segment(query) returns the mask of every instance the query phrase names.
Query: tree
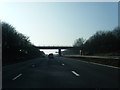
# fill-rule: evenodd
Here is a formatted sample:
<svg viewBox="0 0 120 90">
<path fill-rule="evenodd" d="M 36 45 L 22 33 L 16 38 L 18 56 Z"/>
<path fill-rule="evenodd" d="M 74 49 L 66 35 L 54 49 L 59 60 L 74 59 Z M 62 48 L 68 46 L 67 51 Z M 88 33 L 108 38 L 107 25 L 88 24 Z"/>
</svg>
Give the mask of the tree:
<svg viewBox="0 0 120 90">
<path fill-rule="evenodd" d="M 98 31 L 91 37 L 86 41 L 83 47 L 84 49 L 88 54 L 107 53 L 120 51 L 120 46 L 119 48 L 120 44 L 120 28 L 117 28 L 111 31 Z"/>
<path fill-rule="evenodd" d="M 85 41 L 86 40 L 82 38 L 78 38 L 77 41 L 76 39 L 73 45 L 75 47 L 79 47 L 83 45 Z"/>
<path fill-rule="evenodd" d="M 3 64 L 8 63 L 12 63 L 20 61 L 23 61 L 23 57 L 24 59 L 25 60 L 35 57 L 41 56 L 43 53 L 40 52 L 39 49 L 35 48 L 33 44 L 30 42 L 29 37 L 26 36 L 16 31 L 14 27 L 11 25 L 7 23 L 3 22 L 2 23 L 2 54 Z"/>
</svg>

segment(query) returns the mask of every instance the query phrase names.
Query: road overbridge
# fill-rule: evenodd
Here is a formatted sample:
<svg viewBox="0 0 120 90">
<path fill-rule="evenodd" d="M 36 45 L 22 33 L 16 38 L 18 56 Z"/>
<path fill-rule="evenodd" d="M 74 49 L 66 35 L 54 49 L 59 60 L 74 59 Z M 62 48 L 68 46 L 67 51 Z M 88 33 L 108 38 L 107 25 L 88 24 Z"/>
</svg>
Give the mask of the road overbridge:
<svg viewBox="0 0 120 90">
<path fill-rule="evenodd" d="M 36 48 L 41 49 L 58 49 L 59 56 L 61 56 L 61 49 L 66 49 L 75 48 L 72 46 L 35 46 Z"/>
</svg>

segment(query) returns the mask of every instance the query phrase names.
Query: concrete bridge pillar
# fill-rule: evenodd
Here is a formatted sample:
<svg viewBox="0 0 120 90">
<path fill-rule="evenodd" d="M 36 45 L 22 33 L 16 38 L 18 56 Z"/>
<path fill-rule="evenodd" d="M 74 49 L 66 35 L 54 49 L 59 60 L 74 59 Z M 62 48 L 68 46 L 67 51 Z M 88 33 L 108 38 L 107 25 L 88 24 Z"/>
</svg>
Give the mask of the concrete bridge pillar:
<svg viewBox="0 0 120 90">
<path fill-rule="evenodd" d="M 61 55 L 61 49 L 59 47 L 58 51 L 60 57 Z"/>
</svg>

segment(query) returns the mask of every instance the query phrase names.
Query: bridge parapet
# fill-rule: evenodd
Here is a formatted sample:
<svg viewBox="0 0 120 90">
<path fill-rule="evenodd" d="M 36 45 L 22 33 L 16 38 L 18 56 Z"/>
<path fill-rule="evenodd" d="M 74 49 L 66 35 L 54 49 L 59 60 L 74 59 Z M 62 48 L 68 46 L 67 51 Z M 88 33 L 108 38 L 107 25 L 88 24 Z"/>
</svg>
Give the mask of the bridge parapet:
<svg viewBox="0 0 120 90">
<path fill-rule="evenodd" d="M 35 46 L 36 48 L 43 49 L 65 49 L 74 48 L 71 46 Z"/>
</svg>

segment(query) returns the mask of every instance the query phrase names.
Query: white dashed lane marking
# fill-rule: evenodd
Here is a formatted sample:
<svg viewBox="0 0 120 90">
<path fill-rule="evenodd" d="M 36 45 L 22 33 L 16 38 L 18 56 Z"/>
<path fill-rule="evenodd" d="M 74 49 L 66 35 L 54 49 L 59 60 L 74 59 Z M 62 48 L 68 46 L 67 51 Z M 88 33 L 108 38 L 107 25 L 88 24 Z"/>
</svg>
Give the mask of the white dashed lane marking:
<svg viewBox="0 0 120 90">
<path fill-rule="evenodd" d="M 21 73 L 19 74 L 15 77 L 11 80 L 15 80 L 21 76 L 23 75 Z"/>
<path fill-rule="evenodd" d="M 79 77 L 80 75 L 74 71 L 71 71 L 73 74 Z"/>
<path fill-rule="evenodd" d="M 62 63 L 63 67 L 65 64 Z"/>
</svg>

